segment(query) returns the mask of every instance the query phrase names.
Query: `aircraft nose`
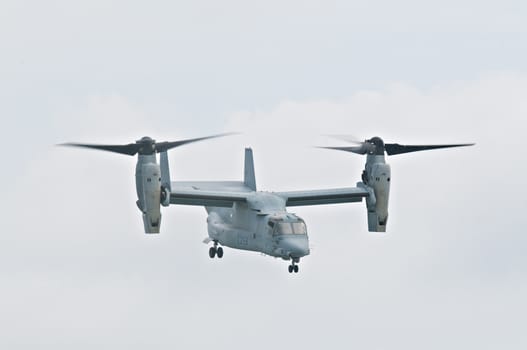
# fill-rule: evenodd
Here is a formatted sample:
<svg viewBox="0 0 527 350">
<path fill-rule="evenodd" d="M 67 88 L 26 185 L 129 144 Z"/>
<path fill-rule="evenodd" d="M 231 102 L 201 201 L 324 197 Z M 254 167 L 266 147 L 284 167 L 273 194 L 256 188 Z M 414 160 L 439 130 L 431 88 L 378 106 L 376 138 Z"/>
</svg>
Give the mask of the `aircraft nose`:
<svg viewBox="0 0 527 350">
<path fill-rule="evenodd" d="M 280 243 L 281 248 L 289 253 L 290 256 L 297 258 L 305 256 L 309 254 L 309 246 L 308 242 L 307 237 L 303 236 L 298 236 L 294 237 L 287 237 L 282 239 Z"/>
</svg>

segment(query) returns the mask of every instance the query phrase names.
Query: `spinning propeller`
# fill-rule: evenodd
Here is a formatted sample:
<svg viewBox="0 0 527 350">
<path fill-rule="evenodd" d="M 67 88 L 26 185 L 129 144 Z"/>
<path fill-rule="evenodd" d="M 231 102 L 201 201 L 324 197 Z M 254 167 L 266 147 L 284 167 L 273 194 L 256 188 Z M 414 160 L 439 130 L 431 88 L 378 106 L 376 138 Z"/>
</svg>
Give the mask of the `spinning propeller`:
<svg viewBox="0 0 527 350">
<path fill-rule="evenodd" d="M 160 205 L 166 206 L 170 205 L 171 191 L 171 183 L 167 151 L 174 148 L 187 144 L 208 139 L 231 135 L 231 133 L 220 134 L 203 137 L 170 142 L 157 142 L 152 138 L 145 136 L 133 143 L 121 145 L 109 145 L 74 143 L 65 143 L 60 145 L 86 148 L 111 152 L 133 156 L 138 154 L 135 174 L 137 198 L 136 204 L 142 214 L 145 233 L 160 233 L 161 216 Z M 160 164 L 157 163 L 157 158 L 156 153 L 160 153 Z"/>
<path fill-rule="evenodd" d="M 469 144 L 456 144 L 434 145 L 401 145 L 397 143 L 385 143 L 380 137 L 374 137 L 368 140 L 362 141 L 364 142 L 351 140 L 347 137 L 336 136 L 336 138 L 343 139 L 346 141 L 357 144 L 355 146 L 341 147 L 320 147 L 320 148 L 344 151 L 364 155 L 364 154 L 375 155 L 384 155 L 385 151 L 389 155 L 394 155 L 419 151 L 446 148 L 469 146 L 475 145 L 473 143 Z"/>
<path fill-rule="evenodd" d="M 151 155 L 155 153 L 159 153 L 187 144 L 203 140 L 231 135 L 234 133 L 224 133 L 205 137 L 169 142 L 166 141 L 162 142 L 157 142 L 153 139 L 147 136 L 144 137 L 134 143 L 122 145 L 106 145 L 92 144 L 70 143 L 63 143 L 62 146 L 67 146 L 80 147 L 106 151 L 133 156 L 137 154 L 142 155 Z"/>
</svg>

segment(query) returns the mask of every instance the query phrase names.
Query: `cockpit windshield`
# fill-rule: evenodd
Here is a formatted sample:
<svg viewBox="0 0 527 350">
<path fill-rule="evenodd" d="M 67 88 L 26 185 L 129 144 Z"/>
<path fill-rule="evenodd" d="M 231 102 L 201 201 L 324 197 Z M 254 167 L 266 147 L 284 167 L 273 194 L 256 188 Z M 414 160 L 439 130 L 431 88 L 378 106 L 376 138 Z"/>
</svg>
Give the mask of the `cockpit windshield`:
<svg viewBox="0 0 527 350">
<path fill-rule="evenodd" d="M 278 222 L 277 224 L 273 225 L 271 225 L 275 228 L 273 233 L 276 235 L 291 234 L 307 234 L 307 231 L 305 223 L 301 221 L 297 221 L 299 222 Z"/>
<path fill-rule="evenodd" d="M 291 225 L 291 223 L 283 222 L 285 223 L 278 223 L 277 228 L 277 232 L 280 234 L 293 234 L 293 229 Z"/>
<path fill-rule="evenodd" d="M 306 226 L 304 222 L 293 222 L 292 225 L 293 229 L 293 233 L 298 234 L 306 234 L 307 232 Z"/>
</svg>

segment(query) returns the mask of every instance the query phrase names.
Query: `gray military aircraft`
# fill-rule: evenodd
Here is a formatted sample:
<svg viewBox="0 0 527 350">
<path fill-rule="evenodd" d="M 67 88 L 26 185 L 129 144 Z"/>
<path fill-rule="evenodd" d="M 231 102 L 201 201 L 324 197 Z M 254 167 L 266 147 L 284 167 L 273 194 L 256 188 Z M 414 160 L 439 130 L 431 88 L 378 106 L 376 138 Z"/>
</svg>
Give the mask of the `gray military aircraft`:
<svg viewBox="0 0 527 350">
<path fill-rule="evenodd" d="M 257 191 L 252 150 L 245 148 L 244 181 L 214 181 L 210 182 L 196 181 L 187 182 L 171 181 L 167 151 L 189 143 L 227 135 L 221 134 L 206 137 L 170 142 L 157 142 L 149 137 L 144 137 L 134 143 L 123 145 L 103 145 L 68 143 L 62 145 L 88 148 L 113 152 L 132 156 L 137 155 L 136 174 L 137 205 L 142 214 L 145 233 L 152 234 L 160 232 L 161 216 L 160 206 L 179 205 L 204 206 L 207 212 L 208 236 L 203 243 L 212 243 L 209 253 L 210 258 L 222 258 L 224 254 L 222 246 L 238 249 L 259 252 L 289 261 L 288 271 L 298 273 L 300 259 L 310 253 L 306 224 L 302 218 L 287 211 L 287 207 L 359 202 L 364 198 L 366 203 L 369 232 L 385 232 L 388 218 L 388 206 L 391 172 L 390 167 L 385 161 L 385 154 L 392 155 L 418 151 L 452 147 L 468 146 L 473 144 L 427 145 L 401 145 L 394 143 L 384 143 L 381 138 L 375 137 L 348 147 L 322 147 L 329 149 L 350 152 L 367 156 L 361 182 L 355 187 L 315 190 L 280 192 L 267 192 Z M 160 153 L 158 164 L 157 153 Z"/>
</svg>

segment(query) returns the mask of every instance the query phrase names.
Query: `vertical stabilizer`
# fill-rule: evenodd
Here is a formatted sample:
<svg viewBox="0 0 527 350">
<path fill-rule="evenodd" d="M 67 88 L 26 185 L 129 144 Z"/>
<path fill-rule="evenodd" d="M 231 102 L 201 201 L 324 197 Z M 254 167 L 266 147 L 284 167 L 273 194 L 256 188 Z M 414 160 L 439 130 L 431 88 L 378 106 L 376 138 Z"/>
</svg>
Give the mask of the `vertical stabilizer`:
<svg viewBox="0 0 527 350">
<path fill-rule="evenodd" d="M 245 154 L 244 177 L 244 182 L 245 186 L 246 186 L 255 191 L 256 191 L 256 184 L 254 166 L 253 156 L 252 149 L 250 148 L 246 148 L 245 150 Z"/>
</svg>

